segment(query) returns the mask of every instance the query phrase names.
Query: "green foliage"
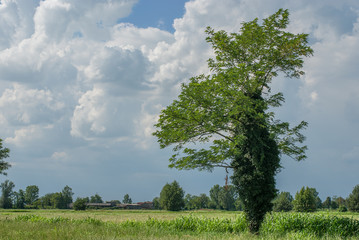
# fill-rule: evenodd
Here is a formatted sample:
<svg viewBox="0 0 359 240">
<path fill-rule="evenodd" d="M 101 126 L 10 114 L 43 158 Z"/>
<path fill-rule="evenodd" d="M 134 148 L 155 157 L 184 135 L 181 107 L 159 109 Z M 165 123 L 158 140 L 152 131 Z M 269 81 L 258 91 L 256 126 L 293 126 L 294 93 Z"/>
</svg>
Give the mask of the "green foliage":
<svg viewBox="0 0 359 240">
<path fill-rule="evenodd" d="M 235 204 L 238 199 L 238 195 L 236 189 L 233 185 L 228 185 L 227 187 L 223 186 L 224 187 L 217 185 L 213 186 L 210 190 L 210 205 L 209 203 L 210 208 L 216 209 L 231 210 L 235 210 L 236 208 L 236 204 Z M 237 203 L 238 207 L 242 210 L 243 204 L 239 199 L 240 202 Z"/>
<path fill-rule="evenodd" d="M 337 202 L 333 201 L 332 201 L 331 205 L 331 209 L 335 209 L 334 210 L 338 209 L 339 206 Z"/>
<path fill-rule="evenodd" d="M 174 181 L 170 184 L 166 184 L 162 189 L 160 195 L 160 205 L 162 209 L 173 211 L 178 211 L 184 208 L 185 203 L 184 202 L 184 192 L 182 188 L 179 185 L 177 181 Z"/>
<path fill-rule="evenodd" d="M 34 208 L 53 209 L 67 209 L 69 208 L 69 204 L 73 202 L 73 201 L 72 197 L 74 193 L 73 193 L 71 188 L 70 187 L 66 185 L 61 192 L 49 193 L 39 198 L 35 201 L 34 200 L 32 204 Z"/>
<path fill-rule="evenodd" d="M 210 190 L 210 208 L 219 209 L 220 209 L 219 196 L 219 195 L 221 188 L 218 184 L 214 185 Z"/>
<path fill-rule="evenodd" d="M 292 128 L 286 123 L 275 119 L 274 114 L 270 109 L 281 106 L 284 98 L 282 93 L 271 93 L 270 82 L 280 73 L 284 73 L 288 77 L 298 77 L 302 75 L 303 57 L 312 55 L 313 51 L 307 44 L 308 34 L 293 34 L 285 31 L 289 21 L 289 15 L 288 10 L 280 10 L 264 20 L 262 25 L 258 24 L 258 19 L 243 23 L 239 33 L 232 33 L 228 34 L 224 31 L 215 32 L 212 28 L 207 28 L 207 42 L 211 43 L 215 53 L 215 59 L 208 59 L 208 66 L 212 73 L 208 76 L 202 75 L 191 78 L 189 84 L 182 84 L 182 90 L 177 100 L 161 112 L 154 134 L 157 138 L 161 148 L 173 145 L 175 153 L 170 159 L 170 167 L 181 169 L 188 169 L 211 170 L 215 167 L 223 167 L 233 169 L 232 181 L 237 189 L 243 204 L 252 232 L 257 232 L 266 212 L 272 209 L 272 201 L 276 195 L 275 182 L 275 174 L 281 169 L 279 154 L 285 154 L 299 161 L 306 158 L 305 151 L 307 146 L 299 146 L 306 138 L 299 132 L 308 125 L 304 121 Z M 192 142 L 204 143 L 202 149 Z"/>
<path fill-rule="evenodd" d="M 2 194 L 0 200 L 0 207 L 6 209 L 12 208 L 13 205 L 12 200 L 13 193 L 13 189 L 15 186 L 15 185 L 12 181 L 6 180 L 5 182 L 1 184 L 1 190 Z"/>
<path fill-rule="evenodd" d="M 205 194 L 203 193 L 198 196 L 196 196 L 195 203 L 196 209 L 203 209 L 208 208 L 209 201 L 209 197 Z"/>
<path fill-rule="evenodd" d="M 237 191 L 236 190 L 234 186 L 230 185 L 226 187 L 221 187 L 221 188 L 218 194 L 218 201 L 220 209 L 229 210 L 235 210 L 235 202 L 238 197 Z"/>
<path fill-rule="evenodd" d="M 72 192 L 72 188 L 70 188 L 70 187 L 66 185 L 63 189 L 61 193 L 62 193 L 63 201 L 63 205 L 65 208 L 69 208 L 69 204 L 73 202 L 73 197 L 74 193 Z"/>
<path fill-rule="evenodd" d="M 21 188 L 18 192 L 14 192 L 13 196 L 14 204 L 14 208 L 19 209 L 24 209 L 25 207 L 25 193 Z"/>
<path fill-rule="evenodd" d="M 262 232 L 275 232 L 284 234 L 288 232 L 301 232 L 307 234 L 313 234 L 320 237 L 325 235 L 328 236 L 346 237 L 355 236 L 359 236 L 359 221 L 351 218 L 340 217 L 334 216 L 329 216 L 306 213 L 282 213 L 280 214 L 272 214 L 268 216 L 263 224 Z"/>
<path fill-rule="evenodd" d="M 60 209 L 66 209 L 67 207 L 67 203 L 66 205 L 64 197 L 62 193 L 63 192 L 56 192 L 51 195 L 51 205 L 53 208 Z"/>
<path fill-rule="evenodd" d="M 34 185 L 29 185 L 31 186 L 27 186 L 25 192 L 25 203 L 29 205 L 32 205 L 39 197 L 39 190 L 38 186 Z"/>
<path fill-rule="evenodd" d="M 334 195 L 333 200 L 336 204 L 337 202 L 337 204 L 339 207 L 344 206 L 346 206 L 346 201 L 343 197 L 339 197 L 335 196 Z"/>
<path fill-rule="evenodd" d="M 326 209 L 331 209 L 332 205 L 332 202 L 331 197 L 327 197 L 325 201 L 322 203 L 322 207 Z"/>
<path fill-rule="evenodd" d="M 35 203 L 41 208 L 54 208 L 53 204 L 52 206 L 53 201 L 53 197 L 54 193 L 49 193 L 45 195 L 38 200 L 38 203 Z"/>
<path fill-rule="evenodd" d="M 154 209 L 158 210 L 161 209 L 160 205 L 160 201 L 159 197 L 155 197 L 152 202 L 153 202 Z"/>
<path fill-rule="evenodd" d="M 103 201 L 100 195 L 96 193 L 94 196 L 91 196 L 89 202 L 92 203 L 103 203 Z"/>
<path fill-rule="evenodd" d="M 130 194 L 125 194 L 123 199 L 123 203 L 128 204 L 132 204 L 132 200 L 129 195 Z"/>
<path fill-rule="evenodd" d="M 312 212 L 316 211 L 317 207 L 315 191 L 314 193 L 313 188 L 311 188 L 305 187 L 307 188 L 302 187 L 300 191 L 296 193 L 295 198 L 293 202 L 294 210 L 298 212 Z"/>
<path fill-rule="evenodd" d="M 235 204 L 235 210 L 239 211 L 243 211 L 244 209 L 244 205 L 241 199 L 239 198 L 238 197 L 235 201 L 234 206 Z"/>
<path fill-rule="evenodd" d="M 359 184 L 355 186 L 352 192 L 349 196 L 347 200 L 347 205 L 350 211 L 352 211 L 359 212 Z"/>
<path fill-rule="evenodd" d="M 119 223 L 110 222 L 88 217 L 81 219 L 74 219 L 57 216 L 50 218 L 30 214 L 17 216 L 14 220 L 9 220 L 5 221 L 7 223 L 14 221 L 18 224 L 25 222 L 31 223 L 31 226 L 40 226 L 36 223 L 43 223 L 49 229 L 60 228 L 63 224 L 65 229 L 69 229 L 72 225 L 79 229 L 83 224 L 91 226 L 88 230 L 96 228 L 103 231 L 102 235 L 99 239 L 107 238 L 109 232 L 117 233 L 110 239 L 119 237 L 119 233 L 123 234 L 129 227 L 134 232 L 144 231 L 145 232 L 151 232 L 151 236 L 154 232 L 162 233 L 170 231 L 176 234 L 172 237 L 167 237 L 167 239 L 180 239 L 189 237 L 188 233 L 220 233 L 223 239 L 227 239 L 225 234 L 230 234 L 228 239 L 247 239 L 239 237 L 248 232 L 249 228 L 244 214 L 237 214 L 237 218 L 208 218 L 191 215 L 187 216 L 183 216 L 170 220 L 161 220 L 154 218 L 149 218 L 144 221 L 127 220 Z M 258 239 L 356 239 L 359 237 L 359 220 L 342 217 L 303 213 L 274 213 L 266 216 L 259 234 Z M 250 235 L 250 239 L 257 239 L 256 237 Z M 93 232 L 90 239 L 94 239 Z M 68 235 L 68 231 L 62 234 Z M 181 237 L 183 233 L 187 234 L 181 238 Z M 56 235 L 57 239 L 62 237 Z M 84 234 L 88 231 L 81 231 Z M 80 238 L 84 240 L 90 238 Z M 136 239 L 142 239 L 137 236 Z M 285 237 L 287 236 L 296 236 L 294 237 Z M 35 231 L 39 231 L 38 227 Z M 208 239 L 208 237 L 203 238 Z"/>
<path fill-rule="evenodd" d="M 343 205 L 339 207 L 338 211 L 341 212 L 347 212 L 348 210 L 346 206 Z"/>
<path fill-rule="evenodd" d="M 187 194 L 184 199 L 185 205 L 184 209 L 185 208 L 187 210 L 199 209 L 203 209 L 208 208 L 209 201 L 209 197 L 205 194 L 201 194 L 198 196 Z"/>
<path fill-rule="evenodd" d="M 273 201 L 273 211 L 278 212 L 283 212 L 281 211 L 287 212 L 292 210 L 293 208 L 293 203 L 292 205 L 293 198 L 289 192 L 281 192 Z"/>
<path fill-rule="evenodd" d="M 73 209 L 77 211 L 84 210 L 86 210 L 86 206 L 87 200 L 86 198 L 77 198 L 75 202 L 73 204 Z"/>
<path fill-rule="evenodd" d="M 4 159 L 9 157 L 10 150 L 7 148 L 3 148 L 2 141 L 4 140 L 0 139 L 0 174 L 7 175 L 6 171 L 5 173 L 4 171 L 8 169 L 8 168 L 12 166 L 7 162 L 4 161 Z"/>
<path fill-rule="evenodd" d="M 316 204 L 316 208 L 319 209 L 323 208 L 322 207 L 322 202 L 319 196 L 319 193 L 315 190 L 317 189 L 313 188 L 312 189 L 314 192 L 315 200 Z"/>
</svg>

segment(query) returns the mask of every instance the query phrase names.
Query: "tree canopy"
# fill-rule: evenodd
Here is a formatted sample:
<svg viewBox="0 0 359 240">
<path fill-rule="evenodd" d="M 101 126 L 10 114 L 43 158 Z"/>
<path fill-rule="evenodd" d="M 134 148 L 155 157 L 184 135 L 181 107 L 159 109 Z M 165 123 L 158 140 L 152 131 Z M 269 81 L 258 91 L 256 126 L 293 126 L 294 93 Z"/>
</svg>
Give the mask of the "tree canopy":
<svg viewBox="0 0 359 240">
<path fill-rule="evenodd" d="M 355 186 L 352 192 L 349 196 L 347 202 L 349 209 L 349 210 L 359 212 L 359 184 Z"/>
<path fill-rule="evenodd" d="M 160 193 L 160 200 L 159 198 L 161 208 L 167 210 L 174 211 L 178 211 L 184 208 L 185 204 L 184 199 L 184 192 L 182 188 L 180 186 L 177 181 L 174 181 L 170 184 L 165 184 Z"/>
<path fill-rule="evenodd" d="M 123 203 L 128 204 L 132 204 L 132 200 L 129 195 L 130 194 L 125 194 L 123 199 Z"/>
<path fill-rule="evenodd" d="M 300 191 L 295 194 L 295 198 L 293 202 L 294 210 L 298 212 L 313 212 L 317 210 L 316 192 L 314 188 L 310 188 L 306 187 L 307 188 L 302 187 Z"/>
<path fill-rule="evenodd" d="M 0 207 L 5 208 L 5 209 L 12 208 L 13 204 L 12 201 L 13 193 L 14 195 L 13 189 L 15 186 L 15 185 L 12 181 L 6 180 L 5 182 L 0 184 L 2 194 L 0 200 Z"/>
<path fill-rule="evenodd" d="M 26 187 L 25 194 L 25 203 L 30 205 L 34 203 L 39 197 L 39 187 L 36 185 L 30 185 Z"/>
<path fill-rule="evenodd" d="M 100 195 L 96 193 L 95 195 L 91 196 L 89 202 L 92 203 L 103 203 L 103 201 Z"/>
<path fill-rule="evenodd" d="M 280 170 L 280 155 L 285 154 L 299 161 L 306 158 L 305 151 L 307 147 L 301 144 L 306 139 L 300 131 L 308 125 L 304 121 L 291 128 L 289 123 L 275 119 L 273 108 L 281 106 L 284 101 L 283 93 L 272 93 L 270 85 L 274 77 L 281 73 L 290 78 L 297 78 L 305 73 L 301 70 L 304 62 L 303 58 L 312 55 L 313 51 L 307 44 L 308 34 L 295 34 L 285 31 L 289 21 L 289 11 L 281 9 L 274 14 L 263 20 L 261 25 L 257 19 L 243 23 L 239 33 L 228 33 L 224 31 L 216 31 L 208 26 L 207 31 L 207 40 L 214 50 L 215 57 L 208 60 L 208 66 L 211 71 L 209 75 L 201 75 L 191 78 L 189 82 L 182 85 L 182 90 L 177 100 L 161 111 L 159 119 L 156 125 L 157 130 L 153 134 L 157 137 L 161 148 L 173 146 L 174 153 L 170 159 L 170 166 L 179 169 L 188 169 L 211 170 L 215 167 L 223 167 L 233 169 L 232 181 L 235 186 L 244 205 L 244 209 L 250 222 L 251 232 L 257 232 L 266 212 L 271 210 L 272 206 L 271 202 L 276 195 L 274 175 Z"/>
<path fill-rule="evenodd" d="M 293 198 L 289 192 L 282 192 L 274 199 L 273 204 L 274 204 L 273 208 L 273 211 L 279 212 L 284 211 L 284 212 L 291 211 L 293 208 L 293 203 L 292 205 Z"/>
</svg>

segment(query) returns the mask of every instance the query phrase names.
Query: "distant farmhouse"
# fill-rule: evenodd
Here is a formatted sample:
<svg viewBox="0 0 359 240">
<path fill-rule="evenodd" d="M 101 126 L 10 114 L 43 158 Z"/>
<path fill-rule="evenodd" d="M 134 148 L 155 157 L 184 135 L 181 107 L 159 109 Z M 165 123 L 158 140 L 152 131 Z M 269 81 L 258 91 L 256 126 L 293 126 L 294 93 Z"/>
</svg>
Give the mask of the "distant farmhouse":
<svg viewBox="0 0 359 240">
<path fill-rule="evenodd" d="M 146 202 L 140 202 L 132 204 L 118 204 L 115 202 L 96 203 L 86 203 L 86 206 L 89 208 L 97 208 L 95 209 L 104 208 L 109 208 L 128 209 L 154 209 L 154 207 L 153 202 L 148 201 Z M 71 209 L 73 205 L 74 204 L 70 204 Z"/>
</svg>

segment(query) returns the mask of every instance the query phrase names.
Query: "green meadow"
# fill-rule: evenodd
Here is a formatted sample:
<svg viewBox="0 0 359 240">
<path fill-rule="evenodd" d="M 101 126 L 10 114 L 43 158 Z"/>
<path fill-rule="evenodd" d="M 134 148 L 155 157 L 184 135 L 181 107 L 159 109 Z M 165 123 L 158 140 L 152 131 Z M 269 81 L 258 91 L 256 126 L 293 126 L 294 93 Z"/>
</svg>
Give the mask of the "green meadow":
<svg viewBox="0 0 359 240">
<path fill-rule="evenodd" d="M 243 213 L 230 211 L 212 211 L 208 210 L 198 211 L 187 211 L 175 212 L 146 210 L 148 211 L 122 210 L 91 210 L 83 211 L 61 210 L 0 210 L 0 239 L 359 239 L 359 213 L 341 213 L 333 211 L 310 213 L 275 213 L 267 214 L 266 218 L 258 235 L 253 235 L 249 233 Z"/>
</svg>

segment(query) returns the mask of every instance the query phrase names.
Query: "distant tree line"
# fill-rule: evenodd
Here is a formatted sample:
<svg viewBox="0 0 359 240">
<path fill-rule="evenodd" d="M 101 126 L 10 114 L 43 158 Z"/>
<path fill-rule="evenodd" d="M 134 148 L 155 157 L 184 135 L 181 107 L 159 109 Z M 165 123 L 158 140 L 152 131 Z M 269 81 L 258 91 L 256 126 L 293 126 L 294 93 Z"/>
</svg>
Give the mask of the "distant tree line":
<svg viewBox="0 0 359 240">
<path fill-rule="evenodd" d="M 161 209 L 173 211 L 184 210 L 207 209 L 234 210 L 243 210 L 243 205 L 240 200 L 234 186 L 230 185 L 226 186 L 214 185 L 210 190 L 209 197 L 204 193 L 198 195 L 185 194 L 183 190 L 179 185 L 177 181 L 175 181 L 170 184 L 168 182 L 162 189 L 159 197 L 155 197 L 153 200 L 154 208 L 157 209 Z"/>
<path fill-rule="evenodd" d="M 25 190 L 21 189 L 18 191 L 14 191 L 15 184 L 11 181 L 7 180 L 1 184 L 1 190 L 0 207 L 5 209 L 14 208 L 19 209 L 30 208 L 28 209 L 40 208 L 44 209 L 51 208 L 65 209 L 69 208 L 69 204 L 73 202 L 72 196 L 74 194 L 69 186 L 65 186 L 61 192 L 49 193 L 39 198 L 39 186 L 33 185 L 27 186 Z"/>
<path fill-rule="evenodd" d="M 27 186 L 25 190 L 21 189 L 14 191 L 15 185 L 12 181 L 6 180 L 5 182 L 1 183 L 0 187 L 1 189 L 0 208 L 9 209 L 13 208 L 16 209 L 69 209 L 73 201 L 73 194 L 72 188 L 66 185 L 61 192 L 48 193 L 41 197 L 39 195 L 39 187 L 35 185 L 31 185 Z M 102 197 L 96 193 L 95 195 L 88 197 L 82 198 L 78 198 L 75 202 L 79 200 L 76 206 L 82 203 L 87 209 L 87 203 L 103 203 Z M 123 203 L 132 203 L 132 200 L 128 194 L 124 195 Z M 121 203 L 119 200 L 113 200 L 110 202 Z"/>
<path fill-rule="evenodd" d="M 292 197 L 289 192 L 280 192 L 273 202 L 273 211 L 289 211 L 293 210 L 299 212 L 313 212 L 320 209 L 334 210 L 338 210 L 342 212 L 351 211 L 355 212 L 359 212 L 359 185 L 356 185 L 353 190 L 351 194 L 346 198 L 336 196 L 332 197 L 327 197 L 324 202 L 319 198 L 318 193 L 315 188 L 303 187 L 295 194 L 295 198 Z"/>
<path fill-rule="evenodd" d="M 97 194 L 94 195 L 89 198 L 88 197 L 82 198 L 80 197 L 76 199 L 76 200 L 73 204 L 73 209 L 76 210 L 85 210 L 89 208 L 96 208 L 98 207 L 90 206 L 89 207 L 88 203 L 103 203 L 103 201 L 101 197 Z M 123 199 L 123 203 L 126 204 L 130 204 L 132 203 L 132 199 L 130 198 L 129 194 L 125 194 Z M 117 204 L 121 204 L 121 201 L 117 200 L 110 200 L 112 201 L 108 201 L 108 202 Z"/>
<path fill-rule="evenodd" d="M 173 181 L 164 185 L 160 193 L 160 196 L 153 199 L 154 208 L 172 211 L 204 209 L 212 209 L 238 211 L 242 211 L 244 207 L 234 186 L 230 185 L 226 186 L 215 185 L 209 190 L 209 197 L 204 193 L 197 195 L 186 194 L 177 181 Z M 0 208 L 11 209 L 69 209 L 72 202 L 74 210 L 84 210 L 89 207 L 87 203 L 104 203 L 101 196 L 97 193 L 89 197 L 78 198 L 73 203 L 73 192 L 71 187 L 65 186 L 61 192 L 48 193 L 39 198 L 39 187 L 35 185 L 30 185 L 23 189 L 14 192 L 15 184 L 11 181 L 7 180 L 0 185 L 1 191 L 0 204 Z M 279 192 L 273 202 L 273 211 L 280 212 L 284 211 L 311 212 L 321 209 L 336 210 L 344 212 L 349 211 L 359 212 L 359 184 L 354 187 L 351 194 L 346 198 L 336 196 L 328 197 L 323 201 L 320 199 L 319 194 L 315 188 L 303 187 L 296 193 L 294 197 L 288 192 Z M 125 194 L 122 203 L 131 204 L 132 200 L 129 194 Z M 113 200 L 109 202 L 121 203 L 119 200 Z"/>
<path fill-rule="evenodd" d="M 204 209 L 237 210 L 243 210 L 244 206 L 243 202 L 239 198 L 237 189 L 231 185 L 226 186 L 214 185 L 209 192 L 209 196 L 203 193 L 198 196 L 185 193 L 176 180 L 170 184 L 168 182 L 162 189 L 159 197 L 153 198 L 153 204 L 155 209 L 161 209 L 173 211 L 185 210 Z M 22 209 L 26 208 L 63 209 L 69 208 L 72 202 L 74 210 L 85 210 L 89 203 L 103 203 L 102 198 L 97 193 L 91 197 L 79 198 L 73 203 L 73 189 L 66 185 L 61 192 L 49 193 L 39 198 L 39 187 L 35 185 L 28 185 L 25 190 L 21 189 L 14 191 L 15 185 L 12 181 L 7 180 L 0 185 L 1 191 L 0 204 L 0 208 L 11 209 L 9 208 Z M 296 193 L 294 198 L 289 192 L 279 192 L 272 202 L 273 207 L 272 210 L 279 212 L 284 211 L 313 212 L 319 209 L 337 209 L 342 212 L 349 211 L 359 212 L 359 184 L 354 187 L 351 194 L 346 198 L 334 196 L 335 197 L 327 197 L 324 202 L 320 199 L 319 194 L 315 188 L 303 187 Z M 8 163 L 3 160 L 9 157 L 10 149 L 2 147 L 2 139 L 0 139 L 0 174 L 7 175 L 4 171 L 12 166 Z M 132 200 L 128 194 L 124 194 L 123 203 L 127 204 L 131 204 Z M 118 199 L 110 202 L 121 203 Z"/>
<path fill-rule="evenodd" d="M 243 210 L 243 204 L 239 198 L 234 186 L 230 185 L 226 186 L 215 185 L 210 189 L 209 196 L 203 193 L 197 196 L 197 195 L 186 194 L 176 181 L 175 181 L 170 184 L 168 182 L 162 189 L 159 197 L 155 197 L 153 201 L 155 209 L 161 209 L 173 211 L 185 210 L 206 209 L 233 210 Z M 327 197 L 324 202 L 320 199 L 319 194 L 315 188 L 303 187 L 296 193 L 294 198 L 289 192 L 279 192 L 273 202 L 273 211 L 279 212 L 286 211 L 309 212 L 313 212 L 320 209 L 327 209 L 338 210 L 343 212 L 348 210 L 352 211 L 359 212 L 359 185 L 357 185 L 346 199 L 342 197 Z"/>
</svg>

